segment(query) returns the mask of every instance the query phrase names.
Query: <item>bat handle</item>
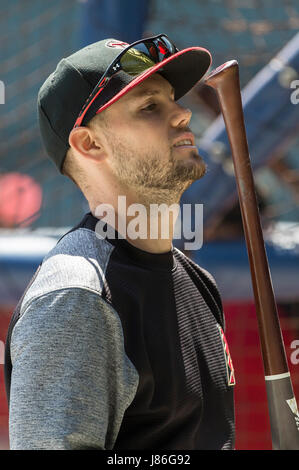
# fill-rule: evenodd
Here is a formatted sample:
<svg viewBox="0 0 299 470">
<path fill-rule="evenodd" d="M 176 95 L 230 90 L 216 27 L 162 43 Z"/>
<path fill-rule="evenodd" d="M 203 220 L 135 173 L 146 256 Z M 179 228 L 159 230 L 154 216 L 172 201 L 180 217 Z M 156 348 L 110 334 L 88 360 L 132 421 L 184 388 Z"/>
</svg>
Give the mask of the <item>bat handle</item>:
<svg viewBox="0 0 299 470">
<path fill-rule="evenodd" d="M 287 362 L 272 284 L 270 272 L 262 232 L 246 135 L 240 87 L 238 64 L 236 60 L 232 60 L 215 69 L 206 79 L 205 83 L 216 90 L 221 109 L 224 119 L 232 153 L 240 205 L 253 286 L 262 355 L 264 365 L 271 429 L 273 449 L 299 449 L 299 416 Z"/>
<path fill-rule="evenodd" d="M 272 444 L 273 450 L 299 450 L 299 415 L 295 396 L 294 395 L 290 374 L 288 371 L 287 373 L 274 376 L 266 376 L 266 388 L 269 412 L 271 430 Z"/>
<path fill-rule="evenodd" d="M 254 293 L 264 367 L 266 376 L 288 373 L 288 366 L 280 327 L 267 256 L 265 249 L 257 202 L 244 121 L 239 78 L 238 64 L 236 60 L 232 60 L 215 69 L 206 79 L 205 83 L 216 90 L 224 119 L 232 153 L 244 231 L 251 273 L 252 283 Z"/>
</svg>

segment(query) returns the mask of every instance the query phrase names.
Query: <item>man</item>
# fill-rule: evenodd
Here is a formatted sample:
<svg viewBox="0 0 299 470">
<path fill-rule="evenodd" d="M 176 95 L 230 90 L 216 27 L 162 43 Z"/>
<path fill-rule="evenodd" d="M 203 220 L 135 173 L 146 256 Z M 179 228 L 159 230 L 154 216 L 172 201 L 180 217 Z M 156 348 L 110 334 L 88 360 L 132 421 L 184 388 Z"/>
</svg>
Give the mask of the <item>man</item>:
<svg viewBox="0 0 299 470">
<path fill-rule="evenodd" d="M 210 64 L 210 53 L 196 46 L 179 52 L 164 34 L 130 45 L 110 38 L 91 45 L 62 60 L 40 89 L 38 101 L 41 134 L 48 153 L 60 171 L 68 176 L 79 186 L 89 203 L 90 211 L 80 224 L 63 237 L 44 259 L 15 311 L 8 334 L 6 348 L 6 382 L 10 408 L 10 444 L 12 449 L 229 449 L 234 447 L 233 371 L 224 334 L 224 321 L 220 297 L 213 278 L 172 245 L 173 223 L 177 215 L 166 210 L 151 215 L 148 211 L 154 204 L 177 204 L 184 190 L 205 173 L 205 165 L 198 153 L 189 125 L 191 112 L 178 104 L 177 100 L 202 78 Z M 136 238 L 131 228 L 136 204 L 145 209 L 140 220 L 145 236 Z M 114 209 L 116 218 L 105 223 L 105 210 Z M 168 237 L 162 236 L 164 221 L 171 225 Z M 153 222 L 158 226 L 158 236 L 150 237 Z M 125 198 L 123 208 L 119 209 L 118 196 Z"/>
</svg>

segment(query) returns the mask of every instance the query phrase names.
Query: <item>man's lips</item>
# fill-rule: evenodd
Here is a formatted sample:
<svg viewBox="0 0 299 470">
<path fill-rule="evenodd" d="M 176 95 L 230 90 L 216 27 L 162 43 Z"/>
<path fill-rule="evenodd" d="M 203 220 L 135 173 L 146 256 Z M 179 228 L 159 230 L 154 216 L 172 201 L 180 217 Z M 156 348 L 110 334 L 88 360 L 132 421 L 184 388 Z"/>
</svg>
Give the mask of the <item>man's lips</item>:
<svg viewBox="0 0 299 470">
<path fill-rule="evenodd" d="M 178 137 L 177 137 L 173 143 L 173 147 L 178 148 L 184 148 L 186 147 L 191 148 L 195 146 L 195 139 L 193 133 L 189 132 L 187 132 L 182 134 Z M 178 146 L 179 142 L 183 141 L 186 140 L 190 140 L 191 144 L 183 144 Z"/>
</svg>

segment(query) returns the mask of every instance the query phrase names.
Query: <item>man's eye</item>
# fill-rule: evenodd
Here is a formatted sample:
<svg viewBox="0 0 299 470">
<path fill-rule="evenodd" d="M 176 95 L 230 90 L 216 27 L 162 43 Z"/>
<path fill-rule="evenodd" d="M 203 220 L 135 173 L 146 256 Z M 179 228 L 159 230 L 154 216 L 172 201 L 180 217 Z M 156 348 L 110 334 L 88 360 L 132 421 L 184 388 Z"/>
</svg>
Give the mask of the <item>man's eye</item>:
<svg viewBox="0 0 299 470">
<path fill-rule="evenodd" d="M 156 103 L 152 103 L 146 106 L 147 107 L 142 108 L 142 111 L 152 111 L 156 108 L 157 104 Z"/>
</svg>

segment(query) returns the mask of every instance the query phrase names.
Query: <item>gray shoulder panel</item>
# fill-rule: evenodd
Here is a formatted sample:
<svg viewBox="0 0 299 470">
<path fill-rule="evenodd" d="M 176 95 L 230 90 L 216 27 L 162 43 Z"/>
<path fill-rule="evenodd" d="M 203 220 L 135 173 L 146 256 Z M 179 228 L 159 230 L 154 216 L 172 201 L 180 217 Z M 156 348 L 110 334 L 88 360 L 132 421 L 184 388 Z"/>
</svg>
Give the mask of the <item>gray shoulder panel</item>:
<svg viewBox="0 0 299 470">
<path fill-rule="evenodd" d="M 117 312 L 96 293 L 85 289 L 72 287 L 53 291 L 37 298 L 30 303 L 14 328 L 11 341 L 12 372 L 9 423 L 11 449 L 112 449 L 118 434 L 125 410 L 134 399 L 138 384 L 138 372 L 125 353 L 122 325 Z"/>
<path fill-rule="evenodd" d="M 102 293 L 106 270 L 109 259 L 114 247 L 107 240 L 97 238 L 95 232 L 84 228 L 80 228 L 66 235 L 47 255 L 44 259 L 40 270 L 35 280 L 26 293 L 22 303 L 21 314 L 25 310 L 32 300 L 54 290 L 73 287 L 85 288 L 95 292 Z"/>
</svg>

